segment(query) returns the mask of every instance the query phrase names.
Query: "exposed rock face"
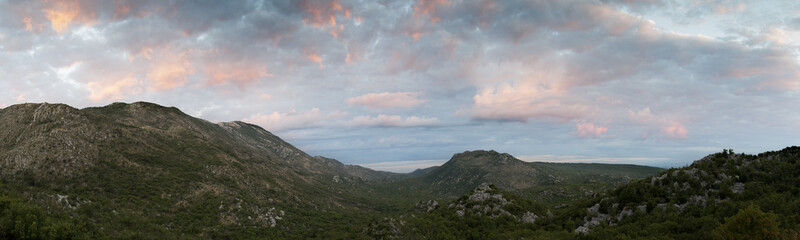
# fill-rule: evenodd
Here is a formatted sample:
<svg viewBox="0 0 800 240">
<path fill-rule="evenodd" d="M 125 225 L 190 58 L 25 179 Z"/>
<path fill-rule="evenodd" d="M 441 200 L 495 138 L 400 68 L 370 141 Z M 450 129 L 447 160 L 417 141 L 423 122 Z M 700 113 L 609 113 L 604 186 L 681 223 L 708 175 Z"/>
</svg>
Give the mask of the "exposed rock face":
<svg viewBox="0 0 800 240">
<path fill-rule="evenodd" d="M 536 221 L 539 217 L 535 214 L 531 212 L 525 212 L 521 218 L 522 222 L 529 223 L 535 223 Z"/>
<path fill-rule="evenodd" d="M 437 209 L 439 205 L 438 201 L 434 200 L 426 200 L 428 201 L 423 201 L 418 203 L 415 205 L 416 209 L 425 212 L 431 212 L 436 209 Z"/>
<path fill-rule="evenodd" d="M 406 224 L 403 220 L 398 220 L 394 218 L 385 218 L 380 221 L 371 225 L 363 230 L 364 233 L 377 239 L 405 239 L 401 230 Z"/>
<path fill-rule="evenodd" d="M 95 164 L 92 160 L 98 157 L 98 150 L 96 145 L 91 144 L 91 141 L 101 140 L 102 136 L 95 135 L 95 129 L 89 123 L 89 119 L 78 110 L 63 104 L 45 104 L 28 104 L 14 105 L 0 110 L 0 156 L 0 175 L 8 176 L 25 174 L 33 178 L 39 178 L 45 175 L 53 175 L 61 177 L 68 177 L 82 172 Z"/>
<path fill-rule="evenodd" d="M 598 203 L 587 209 L 588 216 L 584 217 L 584 225 L 580 226 L 573 231 L 576 233 L 588 233 L 591 227 L 599 225 L 603 222 L 607 222 L 612 219 L 610 215 L 599 212 L 600 204 Z"/>
<path fill-rule="evenodd" d="M 463 217 L 467 214 L 482 216 L 487 216 L 491 218 L 496 218 L 502 216 L 509 216 L 519 221 L 530 223 L 534 223 L 538 217 L 537 215 L 530 211 L 517 215 L 512 214 L 504 208 L 507 205 L 514 204 L 514 202 L 505 198 L 503 194 L 495 187 L 487 183 L 482 183 L 470 194 L 449 205 L 448 208 L 455 209 L 458 216 Z"/>
<path fill-rule="evenodd" d="M 745 188 L 745 187 L 744 183 L 738 182 L 737 182 L 732 186 L 731 187 L 731 191 L 734 193 L 740 193 L 744 192 Z"/>
</svg>

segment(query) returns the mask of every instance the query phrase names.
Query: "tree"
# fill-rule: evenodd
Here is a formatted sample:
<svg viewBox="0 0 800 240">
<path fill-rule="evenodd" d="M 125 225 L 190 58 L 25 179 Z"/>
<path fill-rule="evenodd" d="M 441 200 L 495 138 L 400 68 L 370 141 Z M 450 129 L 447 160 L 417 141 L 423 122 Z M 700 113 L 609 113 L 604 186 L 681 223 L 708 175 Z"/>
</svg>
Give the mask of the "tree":
<svg viewBox="0 0 800 240">
<path fill-rule="evenodd" d="M 741 209 L 736 215 L 725 219 L 725 223 L 712 231 L 716 238 L 726 240 L 751 240 L 762 239 L 766 240 L 777 239 L 797 239 L 797 234 L 786 230 L 781 230 L 777 222 L 777 215 L 773 213 L 765 213 L 757 206 L 752 204 L 745 209 Z"/>
</svg>

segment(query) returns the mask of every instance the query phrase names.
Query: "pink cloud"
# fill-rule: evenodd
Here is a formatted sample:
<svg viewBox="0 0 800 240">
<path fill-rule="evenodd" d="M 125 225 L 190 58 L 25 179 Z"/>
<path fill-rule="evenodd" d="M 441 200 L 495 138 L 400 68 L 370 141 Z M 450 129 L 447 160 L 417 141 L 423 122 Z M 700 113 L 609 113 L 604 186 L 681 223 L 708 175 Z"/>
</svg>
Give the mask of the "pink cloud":
<svg viewBox="0 0 800 240">
<path fill-rule="evenodd" d="M 322 29 L 331 29 L 328 31 L 335 39 L 344 29 L 344 24 L 337 24 L 337 16 L 342 15 L 346 18 L 351 18 L 350 9 L 344 7 L 336 1 L 325 1 L 311 0 L 309 1 L 302 1 L 300 7 L 308 14 L 303 17 L 303 23 Z"/>
<path fill-rule="evenodd" d="M 607 132 L 608 128 L 606 127 L 596 126 L 592 123 L 580 123 L 576 125 L 576 131 L 575 133 L 578 137 L 583 138 L 591 137 L 596 138 L 600 138 L 603 133 Z"/>
<path fill-rule="evenodd" d="M 348 98 L 345 102 L 350 105 L 359 105 L 374 109 L 393 108 L 395 107 L 408 108 L 418 105 L 426 101 L 418 99 L 420 92 L 395 92 L 391 93 L 387 92 L 382 93 L 371 93 L 360 96 Z"/>
<path fill-rule="evenodd" d="M 364 50 L 359 44 L 358 42 L 354 41 L 348 43 L 347 47 L 348 49 L 348 53 L 346 54 L 345 63 L 348 64 L 352 64 L 360 60 L 363 60 Z"/>
<path fill-rule="evenodd" d="M 86 24 L 92 24 L 96 19 L 96 13 L 85 10 L 78 0 L 61 0 L 59 1 L 45 2 L 49 3 L 47 7 L 42 10 L 45 16 L 51 23 L 52 28 L 59 34 L 63 33 L 64 31 L 68 30 L 69 26 L 74 22 Z"/>
<path fill-rule="evenodd" d="M 666 126 L 661 129 L 661 132 L 665 137 L 675 139 L 686 139 L 688 131 L 687 130 L 682 124 L 675 122 L 670 125 Z"/>
<path fill-rule="evenodd" d="M 270 131 L 278 131 L 292 129 L 299 129 L 323 126 L 331 120 L 339 119 L 345 117 L 347 113 L 337 111 L 325 114 L 318 108 L 313 108 L 304 112 L 299 112 L 292 110 L 288 112 L 282 113 L 276 111 L 269 114 L 264 114 L 258 113 L 242 120 L 245 122 L 253 123 L 259 125 Z"/>
<path fill-rule="evenodd" d="M 742 2 L 738 2 L 740 3 L 714 3 L 717 4 L 713 6 L 713 12 L 717 14 L 725 14 L 742 12 L 746 10 L 747 8 L 746 4 Z"/>
<path fill-rule="evenodd" d="M 170 90 L 185 85 L 188 81 L 187 77 L 195 71 L 190 61 L 191 60 L 189 55 L 190 51 L 186 51 L 178 53 L 173 53 L 168 47 L 158 52 L 160 56 L 151 62 L 153 66 L 147 74 L 147 78 L 151 80 L 152 82 L 151 88 L 158 91 L 163 90 Z"/>
<path fill-rule="evenodd" d="M 22 19 L 25 24 L 25 29 L 28 31 L 33 31 L 33 27 L 31 18 L 30 17 L 26 17 Z"/>
<path fill-rule="evenodd" d="M 213 85 L 219 85 L 232 82 L 238 86 L 243 87 L 252 83 L 262 77 L 271 77 L 273 74 L 268 73 L 265 67 L 261 64 L 250 61 L 244 61 L 230 62 L 222 61 L 204 65 L 204 71 L 208 76 L 209 82 Z"/>
<path fill-rule="evenodd" d="M 131 76 L 127 76 L 116 81 L 110 82 L 111 83 L 94 81 L 87 84 L 87 87 L 91 92 L 89 99 L 95 102 L 119 100 L 129 95 L 134 95 L 140 93 L 140 88 L 136 87 L 139 83 L 138 79 Z"/>
<path fill-rule="evenodd" d="M 314 62 L 318 64 L 320 69 L 323 69 L 324 67 L 323 62 L 322 64 L 323 59 L 320 55 L 313 52 L 308 52 L 310 53 L 306 53 L 306 58 L 310 61 Z"/>
<path fill-rule="evenodd" d="M 495 88 L 487 88 L 474 96 L 474 105 L 471 112 L 473 118 L 480 119 L 525 122 L 530 118 L 552 119 L 560 121 L 566 121 L 579 118 L 585 115 L 590 108 L 585 105 L 577 103 L 565 96 L 560 91 L 538 85 L 532 82 L 523 82 L 515 86 L 507 83 L 504 83 Z"/>
<path fill-rule="evenodd" d="M 429 118 L 413 116 L 408 117 L 404 119 L 400 116 L 396 115 L 387 115 L 381 114 L 376 117 L 368 116 L 359 116 L 350 121 L 350 125 L 355 126 L 370 126 L 393 127 L 406 127 L 427 126 L 431 126 L 436 124 L 440 121 L 436 118 Z"/>
<path fill-rule="evenodd" d="M 436 23 L 441 20 L 436 14 L 437 10 L 442 7 L 450 5 L 452 3 L 448 0 L 419 0 L 418 4 L 413 7 L 413 11 L 415 19 L 420 19 L 425 17 L 429 18 L 432 23 Z"/>
<path fill-rule="evenodd" d="M 650 136 L 650 132 L 660 132 L 663 137 L 673 139 L 686 139 L 688 132 L 684 125 L 676 121 L 674 117 L 657 116 L 652 113 L 650 107 L 646 107 L 638 111 L 628 110 L 628 116 L 631 121 L 644 127 L 644 130 L 641 136 L 642 139 L 646 139 Z"/>
<path fill-rule="evenodd" d="M 650 122 L 654 119 L 654 115 L 651 112 L 649 107 L 645 107 L 644 109 L 635 112 L 631 110 L 628 110 L 629 116 L 634 122 L 641 123 L 646 123 Z"/>
</svg>

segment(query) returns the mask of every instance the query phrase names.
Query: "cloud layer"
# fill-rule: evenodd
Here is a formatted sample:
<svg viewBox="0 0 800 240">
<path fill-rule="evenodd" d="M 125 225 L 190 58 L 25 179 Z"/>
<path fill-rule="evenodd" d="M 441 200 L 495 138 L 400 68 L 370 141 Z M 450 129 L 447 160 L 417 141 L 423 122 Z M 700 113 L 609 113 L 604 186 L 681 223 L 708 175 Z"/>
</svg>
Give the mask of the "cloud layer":
<svg viewBox="0 0 800 240">
<path fill-rule="evenodd" d="M 797 59 L 800 52 L 800 4 L 789 1 L 731 2 L 706 1 L 473 1 L 451 0 L 364 1 L 355 0 L 289 1 L 251 0 L 226 2 L 49 0 L 45 1 L 0 1 L 0 107 L 23 102 L 62 102 L 81 107 L 103 105 L 115 101 L 151 101 L 184 109 L 187 113 L 214 121 L 243 120 L 259 124 L 311 152 L 355 163 L 448 158 L 450 154 L 470 149 L 494 149 L 518 155 L 594 156 L 583 159 L 672 159 L 675 166 L 700 157 L 710 149 L 734 148 L 757 152 L 795 144 L 800 122 L 800 66 Z"/>
</svg>

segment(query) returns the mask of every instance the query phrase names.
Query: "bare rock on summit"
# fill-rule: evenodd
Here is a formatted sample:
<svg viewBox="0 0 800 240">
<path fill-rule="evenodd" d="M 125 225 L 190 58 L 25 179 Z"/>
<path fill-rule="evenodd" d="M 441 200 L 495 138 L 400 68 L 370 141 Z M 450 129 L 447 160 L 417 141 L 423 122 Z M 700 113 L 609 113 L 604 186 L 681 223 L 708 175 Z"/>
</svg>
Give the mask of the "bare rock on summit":
<svg viewBox="0 0 800 240">
<path fill-rule="evenodd" d="M 10 106 L 4 109 L 0 109 L 0 125 L 3 129 L 0 133 L 0 157 L 0 174 L 6 176 L 23 174 L 32 178 L 40 178 L 46 174 L 63 177 L 71 176 L 93 166 L 93 161 L 98 155 L 98 148 L 91 143 L 96 136 L 88 118 L 79 110 L 63 104 L 50 104 L 46 103 L 38 104 L 30 103 Z"/>
</svg>

